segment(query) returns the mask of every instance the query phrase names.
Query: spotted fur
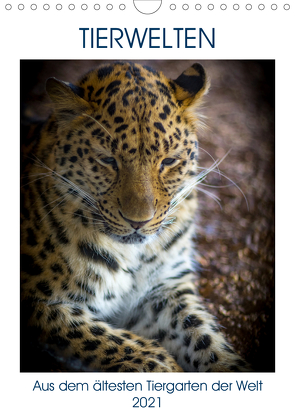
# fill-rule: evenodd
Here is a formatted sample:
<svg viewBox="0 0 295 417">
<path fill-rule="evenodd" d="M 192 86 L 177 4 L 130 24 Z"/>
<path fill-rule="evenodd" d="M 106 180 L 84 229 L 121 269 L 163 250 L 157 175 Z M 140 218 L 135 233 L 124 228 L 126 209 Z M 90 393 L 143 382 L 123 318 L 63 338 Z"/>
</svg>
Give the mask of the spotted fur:
<svg viewBox="0 0 295 417">
<path fill-rule="evenodd" d="M 85 370 L 145 372 L 216 371 L 243 371 L 248 369 L 246 364 L 226 341 L 214 319 L 205 309 L 192 282 L 196 278 L 192 250 L 192 240 L 195 230 L 194 214 L 197 207 L 196 195 L 198 144 L 196 132 L 201 122 L 198 116 L 198 108 L 210 85 L 202 66 L 196 63 L 175 80 L 171 80 L 150 68 L 130 63 L 117 63 L 105 65 L 89 73 L 76 85 L 50 78 L 45 86 L 53 104 L 53 113 L 43 127 L 30 157 L 25 164 L 22 211 L 22 316 L 25 327 L 24 338 L 28 328 L 32 328 L 41 346 L 59 358 L 76 364 L 76 369 Z"/>
</svg>

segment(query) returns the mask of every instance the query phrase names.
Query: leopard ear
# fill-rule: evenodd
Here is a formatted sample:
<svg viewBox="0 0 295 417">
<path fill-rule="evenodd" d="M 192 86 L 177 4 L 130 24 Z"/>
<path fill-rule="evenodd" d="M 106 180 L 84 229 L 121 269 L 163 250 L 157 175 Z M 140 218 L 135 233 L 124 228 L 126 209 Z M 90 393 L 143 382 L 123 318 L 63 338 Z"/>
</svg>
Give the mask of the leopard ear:
<svg viewBox="0 0 295 417">
<path fill-rule="evenodd" d="M 186 107 L 193 105 L 198 106 L 201 102 L 202 97 L 208 92 L 210 85 L 209 80 L 202 65 L 196 63 L 186 70 L 174 81 L 175 91 L 175 95 L 177 99 L 180 103 Z"/>
<path fill-rule="evenodd" d="M 89 108 L 89 103 L 83 99 L 84 95 L 84 89 L 73 84 L 58 80 L 55 78 L 49 78 L 46 83 L 46 90 L 48 94 L 54 105 L 55 113 L 60 124 L 69 122 L 85 113 Z"/>
</svg>

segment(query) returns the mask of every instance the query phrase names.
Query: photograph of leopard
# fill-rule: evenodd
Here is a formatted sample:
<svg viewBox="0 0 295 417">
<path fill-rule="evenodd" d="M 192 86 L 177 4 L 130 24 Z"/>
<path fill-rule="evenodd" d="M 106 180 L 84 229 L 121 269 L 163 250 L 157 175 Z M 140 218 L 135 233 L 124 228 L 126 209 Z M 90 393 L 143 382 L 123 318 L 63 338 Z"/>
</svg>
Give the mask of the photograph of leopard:
<svg viewBox="0 0 295 417">
<path fill-rule="evenodd" d="M 273 169 L 273 108 L 272 104 L 273 62 L 215 62 L 157 61 L 153 62 L 79 61 L 21 61 L 22 164 L 21 219 L 21 371 L 180 372 L 248 372 L 252 370 L 274 371 L 274 340 L 273 225 L 273 175 L 267 168 Z M 249 112 L 246 127 L 250 132 L 255 129 L 255 117 L 267 129 L 268 135 L 259 135 L 254 153 L 243 131 L 243 119 L 237 107 L 230 109 L 230 90 L 218 91 L 216 77 L 221 83 L 235 82 L 234 96 L 243 100 L 252 99 L 243 90 L 246 81 L 255 82 L 259 113 Z M 213 203 L 212 213 L 219 211 L 217 218 L 225 214 L 226 226 L 229 206 L 239 209 L 228 200 L 230 192 L 238 199 L 243 217 L 231 239 L 234 248 L 228 254 L 224 230 L 218 242 L 214 220 L 204 223 Z M 221 137 L 226 137 L 227 113 L 231 115 L 233 126 L 241 129 L 237 142 L 245 140 L 243 156 L 248 172 L 238 165 L 235 153 L 241 153 L 240 143 L 216 148 L 214 155 L 204 139 L 214 135 L 214 126 L 224 123 L 219 132 Z M 267 172 L 271 179 L 263 196 L 267 207 L 257 221 L 260 225 L 242 236 L 246 244 L 239 248 L 239 228 L 256 224 L 251 216 L 255 207 L 253 194 L 248 195 L 245 183 L 258 181 Z M 219 119 L 213 120 L 207 116 L 211 103 L 211 90 L 219 92 Z M 251 167 L 266 147 L 263 170 L 251 177 Z M 238 177 L 223 169 L 223 163 L 237 164 Z M 243 322 L 254 331 L 252 338 L 246 332 L 237 343 L 237 336 L 243 332 Z M 242 320 L 240 326 L 232 325 L 231 333 L 225 320 Z M 235 299 L 238 306 L 242 297 L 241 309 L 226 309 Z M 212 265 L 219 269 L 219 278 L 209 274 Z M 260 253 L 260 239 L 264 241 L 268 256 Z M 34 98 L 41 82 L 47 91 Z M 243 272 L 236 268 L 237 259 L 243 262 Z M 225 298 L 221 304 L 215 303 L 216 294 Z M 257 89 L 259 76 L 264 81 L 261 91 Z M 221 79 L 215 76 L 219 66 L 223 71 Z M 232 265 L 223 261 L 231 259 L 233 252 L 236 258 Z M 225 193 L 225 200 L 219 200 L 219 190 Z M 259 322 L 256 334 L 252 322 Z M 49 68 L 57 70 L 47 76 Z M 241 92 L 237 86 L 237 80 L 241 81 Z M 250 78 L 244 76 L 248 67 Z M 58 76 L 62 72 L 70 78 Z M 83 68 L 78 78 L 72 79 Z"/>
</svg>

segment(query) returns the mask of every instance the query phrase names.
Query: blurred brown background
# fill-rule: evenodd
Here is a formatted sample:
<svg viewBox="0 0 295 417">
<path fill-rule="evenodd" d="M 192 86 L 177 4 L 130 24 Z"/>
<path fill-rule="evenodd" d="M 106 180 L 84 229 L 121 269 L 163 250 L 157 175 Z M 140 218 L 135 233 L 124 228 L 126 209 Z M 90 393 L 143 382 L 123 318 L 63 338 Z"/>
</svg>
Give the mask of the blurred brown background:
<svg viewBox="0 0 295 417">
<path fill-rule="evenodd" d="M 201 167 L 209 167 L 215 159 L 221 158 L 230 151 L 219 167 L 220 173 L 211 173 L 199 189 L 199 210 L 196 228 L 198 235 L 196 242 L 196 258 L 200 265 L 199 290 L 208 308 L 217 318 L 228 338 L 242 356 L 250 362 L 255 371 L 274 371 L 275 330 L 274 325 L 274 148 L 275 61 L 216 61 L 199 61 L 205 68 L 211 79 L 211 89 L 206 99 L 202 112 L 206 118 L 208 129 L 199 133 Z M 31 61 L 21 61 L 21 112 L 24 118 L 44 119 L 48 114 L 48 101 L 44 88 L 46 79 L 51 76 L 73 83 L 87 71 L 99 65 L 101 61 Z M 166 60 L 162 61 L 137 61 L 151 66 L 174 79 L 195 61 Z M 211 194 L 221 199 L 217 204 Z"/>
</svg>

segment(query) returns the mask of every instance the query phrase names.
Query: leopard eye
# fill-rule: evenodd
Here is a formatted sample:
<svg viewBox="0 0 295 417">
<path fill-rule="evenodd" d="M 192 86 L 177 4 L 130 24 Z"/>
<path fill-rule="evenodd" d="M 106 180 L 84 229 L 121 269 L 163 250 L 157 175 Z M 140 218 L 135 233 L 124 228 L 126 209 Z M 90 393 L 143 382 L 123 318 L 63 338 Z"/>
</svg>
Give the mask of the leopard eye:
<svg viewBox="0 0 295 417">
<path fill-rule="evenodd" d="M 173 165 L 173 163 L 177 160 L 173 158 L 167 158 L 162 161 L 162 165 L 168 166 Z"/>
<path fill-rule="evenodd" d="M 117 171 L 118 169 L 117 163 L 115 159 L 116 158 L 110 157 L 107 157 L 100 159 L 99 162 L 102 162 L 103 165 L 110 165 L 114 168 L 113 169 Z"/>
<path fill-rule="evenodd" d="M 111 164 L 112 166 L 115 162 L 116 164 L 116 162 L 115 158 L 111 157 L 105 157 L 107 158 L 102 158 L 101 161 L 102 161 L 106 164 Z"/>
</svg>

